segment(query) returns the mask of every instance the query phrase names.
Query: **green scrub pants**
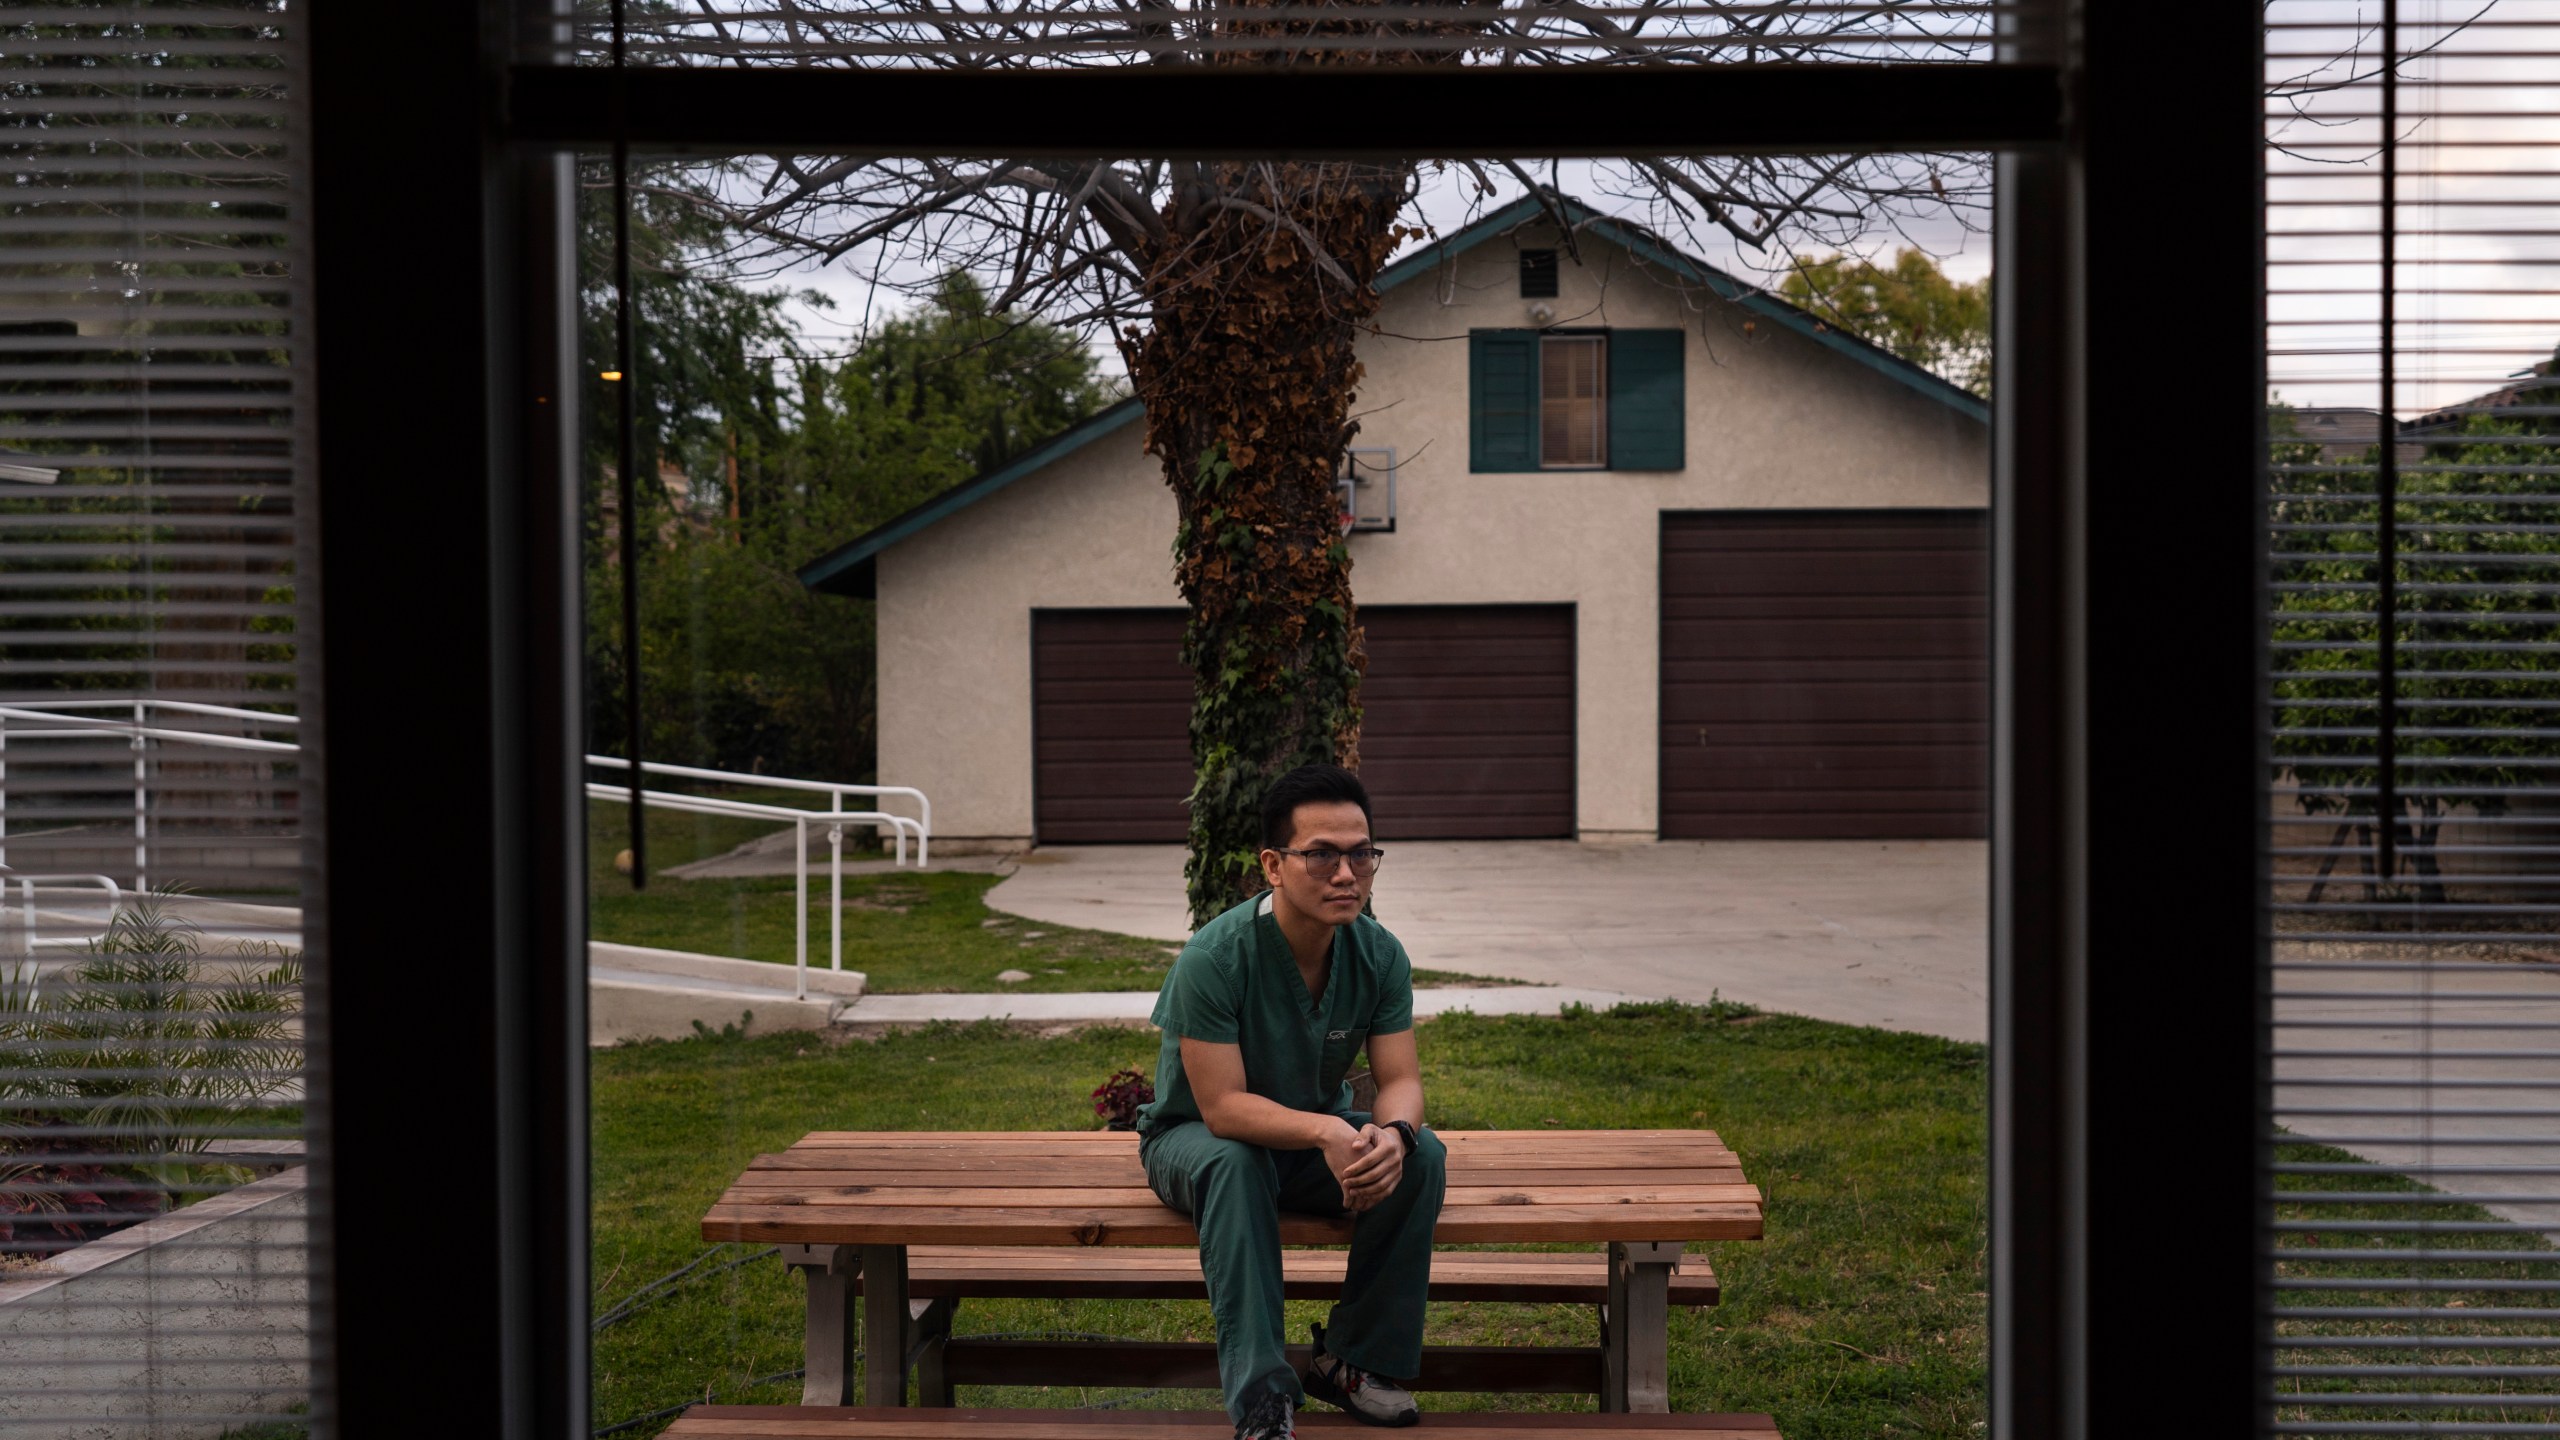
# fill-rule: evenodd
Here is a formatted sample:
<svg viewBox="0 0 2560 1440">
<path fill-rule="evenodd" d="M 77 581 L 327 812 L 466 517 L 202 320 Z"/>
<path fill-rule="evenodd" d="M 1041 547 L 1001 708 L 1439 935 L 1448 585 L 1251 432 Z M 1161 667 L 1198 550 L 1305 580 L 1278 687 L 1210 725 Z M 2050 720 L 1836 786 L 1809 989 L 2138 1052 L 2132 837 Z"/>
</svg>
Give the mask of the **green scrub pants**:
<svg viewBox="0 0 2560 1440">
<path fill-rule="evenodd" d="M 1239 1422 L 1264 1394 L 1278 1394 L 1303 1403 L 1299 1378 L 1287 1360 L 1279 1215 L 1282 1209 L 1333 1216 L 1343 1214 L 1339 1187 L 1319 1151 L 1276 1151 L 1212 1135 L 1205 1124 L 1190 1121 L 1147 1138 L 1140 1153 L 1151 1188 L 1166 1204 L 1193 1218 L 1216 1327 L 1221 1384 L 1230 1418 Z M 1445 1188 L 1445 1146 L 1424 1128 L 1392 1195 L 1356 1217 L 1344 1291 L 1326 1323 L 1326 1351 L 1364 1370 L 1399 1381 L 1418 1374 L 1434 1231 Z M 1345 1117 L 1356 1126 L 1369 1123 L 1370 1115 L 1356 1112 Z"/>
</svg>

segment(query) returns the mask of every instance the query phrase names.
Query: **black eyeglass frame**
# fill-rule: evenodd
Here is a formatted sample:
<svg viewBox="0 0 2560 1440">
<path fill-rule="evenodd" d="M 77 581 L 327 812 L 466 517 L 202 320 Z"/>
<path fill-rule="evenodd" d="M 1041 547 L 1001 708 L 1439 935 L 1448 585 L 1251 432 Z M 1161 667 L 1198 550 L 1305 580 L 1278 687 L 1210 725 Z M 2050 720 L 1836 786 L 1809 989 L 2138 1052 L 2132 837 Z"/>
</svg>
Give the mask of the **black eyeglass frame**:
<svg viewBox="0 0 2560 1440">
<path fill-rule="evenodd" d="M 1269 852 L 1285 856 L 1296 856 L 1311 873 L 1328 876 L 1337 872 L 1345 861 L 1350 862 L 1354 874 L 1362 878 L 1373 876 L 1383 862 L 1385 849 L 1375 846 L 1364 846 L 1346 850 L 1337 850 L 1326 847 L 1303 849 L 1272 847 Z M 1330 856 L 1333 863 L 1318 867 L 1318 857 Z M 1366 869 L 1362 868 L 1362 859 L 1367 861 Z"/>
</svg>

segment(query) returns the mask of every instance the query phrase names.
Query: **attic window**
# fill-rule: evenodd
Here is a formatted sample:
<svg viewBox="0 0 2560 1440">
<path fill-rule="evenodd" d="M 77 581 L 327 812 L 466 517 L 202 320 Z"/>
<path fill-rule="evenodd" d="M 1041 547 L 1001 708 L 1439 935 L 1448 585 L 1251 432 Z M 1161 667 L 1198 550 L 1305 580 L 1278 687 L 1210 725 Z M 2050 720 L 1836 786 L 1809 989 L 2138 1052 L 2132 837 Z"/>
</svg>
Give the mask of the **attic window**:
<svg viewBox="0 0 2560 1440">
<path fill-rule="evenodd" d="M 1598 469 L 1607 467 L 1606 338 L 1600 335 L 1543 335 L 1540 340 L 1540 467 L 1546 469 Z"/>
<path fill-rule="evenodd" d="M 1522 298 L 1553 298 L 1559 294 L 1559 277 L 1557 253 L 1553 248 L 1519 251 L 1519 293 Z"/>
</svg>

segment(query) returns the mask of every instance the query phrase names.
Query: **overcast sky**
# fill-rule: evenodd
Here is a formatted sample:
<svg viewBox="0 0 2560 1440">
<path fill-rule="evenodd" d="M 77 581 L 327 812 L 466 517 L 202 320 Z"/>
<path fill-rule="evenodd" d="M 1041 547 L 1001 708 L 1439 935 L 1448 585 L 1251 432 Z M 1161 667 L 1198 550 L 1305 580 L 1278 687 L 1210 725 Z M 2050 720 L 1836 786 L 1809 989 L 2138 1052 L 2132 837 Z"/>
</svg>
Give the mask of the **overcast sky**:
<svg viewBox="0 0 2560 1440">
<path fill-rule="evenodd" d="M 830 302 L 823 307 L 792 304 L 791 318 L 815 349 L 838 354 L 853 347 L 867 322 L 874 326 L 896 313 L 903 302 L 893 291 L 897 283 L 930 274 L 930 265 L 911 259 L 886 259 L 877 252 L 856 251 L 825 267 L 798 267 L 765 283 L 779 289 L 819 292 Z M 1916 223 L 1902 232 L 1886 230 L 1872 235 L 1855 248 L 1882 258 L 1914 242 L 1934 255 L 1949 274 L 1966 281 L 1989 273 L 1989 236 L 1970 233 L 1950 214 Z M 1426 184 L 1417 208 L 1419 217 L 1442 237 L 1457 232 L 1477 213 L 1510 202 L 1524 192 L 1516 183 L 1504 183 L 1489 200 L 1472 196 L 1473 185 L 1453 169 Z M 1773 284 L 1785 252 L 1776 247 L 1752 251 L 1720 232 L 1675 237 L 1692 253 L 1748 282 Z M 1610 200 L 1608 182 L 1591 161 L 1562 161 L 1556 175 L 1566 193 L 1585 199 L 1604 212 L 1634 215 L 1630 207 Z M 1109 372 L 1119 374 L 1119 359 L 1105 340 L 1096 350 Z M 886 282 L 875 287 L 870 275 L 877 264 Z"/>
<path fill-rule="evenodd" d="M 2560 61 L 2560 0 L 2402 0 L 2403 51 L 2438 50 L 2407 65 L 2402 89 L 2399 411 L 2405 417 L 2489 390 L 2560 343 Z M 2269 199 L 2270 378 L 2274 392 L 2295 404 L 2369 407 L 2377 403 L 2378 185 L 2374 23 L 2379 0 L 2272 0 L 2270 78 L 2361 79 L 2368 83 L 2311 97 L 2298 120 L 2272 104 Z M 823 269 L 799 269 L 771 283 L 829 296 L 828 309 L 793 306 L 793 319 L 817 348 L 838 353 L 897 308 L 891 288 L 869 283 L 876 256 L 857 252 Z M 2219 261 L 2247 237 L 2199 235 L 2180 226 L 2174 156 L 2163 156 L 2157 268 L 2100 281 L 2156 287 L 2161 324 L 2177 324 L 2180 268 Z M 1976 279 L 1990 269 L 1990 241 L 1944 215 L 1900 233 L 1871 233 L 1861 248 L 1880 256 L 1915 240 L 1958 279 Z M 1681 237 L 1704 259 L 1744 278 L 1769 278 L 1772 262 L 1716 235 Z M 1446 178 L 1426 189 L 1420 210 L 1443 235 L 1467 222 L 1468 195 Z M 1629 213 L 1590 162 L 1566 162 L 1557 173 L 1563 188 L 1615 213 Z M 916 275 L 915 262 L 891 263 L 891 277 Z M 1106 343 L 1099 353 L 1115 374 L 1119 364 Z"/>
</svg>

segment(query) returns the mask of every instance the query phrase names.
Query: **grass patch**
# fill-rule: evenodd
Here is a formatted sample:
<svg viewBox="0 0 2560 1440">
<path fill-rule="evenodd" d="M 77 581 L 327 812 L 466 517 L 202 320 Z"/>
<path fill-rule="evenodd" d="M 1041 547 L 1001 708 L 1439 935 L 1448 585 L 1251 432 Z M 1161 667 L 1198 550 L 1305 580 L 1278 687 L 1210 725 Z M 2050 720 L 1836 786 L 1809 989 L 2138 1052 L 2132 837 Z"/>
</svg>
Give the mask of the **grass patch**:
<svg viewBox="0 0 2560 1440">
<path fill-rule="evenodd" d="M 2549 1286 L 2560 1254 L 2536 1232 L 2510 1224 L 2477 1205 L 2421 1199 L 2438 1191 L 2330 1146 L 2294 1142 L 2277 1146 L 2278 1163 L 2338 1167 L 2328 1172 L 2277 1176 L 2278 1280 L 2310 1283 L 2278 1292 L 2279 1305 L 2320 1315 L 2278 1320 L 2278 1365 L 2331 1372 L 2280 1377 L 2275 1383 L 2279 1420 L 2416 1425 L 2455 1431 L 2478 1425 L 2538 1423 L 2550 1416 L 2540 1404 L 2509 1405 L 2499 1397 L 2549 1395 L 2553 1384 L 2547 1374 L 2460 1374 L 2461 1367 L 2546 1367 L 2560 1362 L 2560 1346 L 2518 1344 L 2520 1337 L 2550 1337 L 2560 1312 Z M 2415 1391 L 2477 1393 L 2478 1406 L 2343 1404 L 2308 1397 Z M 2438 1373 L 2359 1376 L 2358 1368 L 2440 1366 Z M 2424 1319 L 2358 1314 L 2411 1306 L 2432 1312 Z M 2374 1199 L 2286 1201 L 2309 1192 Z M 2375 1281 L 2372 1289 L 2337 1287 L 2336 1282 Z"/>
<path fill-rule="evenodd" d="M 1969 1440 L 1983 1416 L 1983 1075 L 1981 1047 L 1787 1017 L 1656 1006 L 1554 1018 L 1445 1016 L 1420 1031 L 1435 1123 L 1451 1128 L 1718 1128 L 1770 1196 L 1767 1240 L 1709 1247 L 1728 1299 L 1719 1309 L 1674 1312 L 1671 1355 L 1674 1409 L 1771 1411 L 1791 1440 L 1897 1435 Z M 593 1055 L 595 1311 L 600 1315 L 703 1252 L 698 1218 L 753 1154 L 782 1148 L 810 1129 L 1086 1129 L 1094 1125 L 1085 1092 L 1123 1064 L 1153 1071 L 1153 1032 L 1102 1029 L 1050 1040 L 985 1026 L 926 1030 L 836 1046 L 804 1035 L 646 1043 Z M 596 1336 L 595 1413 L 599 1427 L 707 1395 L 726 1403 L 790 1403 L 798 1382 L 749 1383 L 800 1365 L 800 1285 L 770 1258 L 710 1273 L 756 1247 L 727 1247 L 701 1274 Z M 1205 1304 L 971 1301 L 959 1310 L 960 1332 L 1070 1330 L 1159 1339 L 1209 1339 Z M 1583 1306 L 1434 1305 L 1429 1336 L 1436 1343 L 1593 1343 L 1594 1314 Z M 963 1404 L 1089 1405 L 1124 1392 L 968 1388 Z M 1588 1398 L 1432 1395 L 1427 1409 L 1591 1409 Z M 1147 1408 L 1216 1408 L 1211 1392 L 1173 1390 L 1130 1402 Z M 1298 1334 L 1324 1307 L 1292 1305 Z"/>
<path fill-rule="evenodd" d="M 844 966 L 865 972 L 875 993 L 1154 991 L 1179 947 L 1160 941 L 1028 921 L 988 909 L 983 897 L 1000 879 L 992 874 L 905 871 L 846 877 L 843 922 Z M 636 893 L 612 863 L 627 843 L 627 809 L 617 803 L 589 802 L 589 924 L 597 940 L 791 964 L 795 955 L 797 920 L 793 877 L 683 879 L 663 874 L 665 868 L 724 853 L 776 828 L 760 821 L 652 810 L 648 816 L 649 886 Z M 824 844 L 814 841 L 807 942 L 813 967 L 829 963 Z M 1500 983 L 1446 972 L 1416 970 L 1415 979 L 1423 984 Z M 994 977 L 1007 970 L 1023 970 L 1030 979 L 1005 984 Z M 739 793 L 742 799 L 773 800 L 782 794 Z"/>
<path fill-rule="evenodd" d="M 984 874 L 908 871 L 845 877 L 844 966 L 866 972 L 869 988 L 878 993 L 1027 991 L 1153 990 L 1158 987 L 1175 948 L 1156 941 L 1026 922 L 988 910 L 983 898 L 999 877 Z M 795 957 L 797 916 L 793 877 L 681 879 L 663 869 L 722 854 L 777 827 L 760 821 L 652 810 L 649 816 L 650 885 L 637 893 L 613 867 L 614 856 L 627 845 L 627 811 L 620 804 L 589 802 L 589 923 L 595 939 L 787 964 Z M 808 918 L 810 964 L 828 964 L 827 883 L 822 839 L 814 841 Z M 994 978 L 1010 968 L 1028 972 L 1030 980 L 1005 985 Z M 740 793 L 744 799 L 779 800 L 775 795 Z M 875 848 L 857 858 L 882 858 Z"/>
</svg>

